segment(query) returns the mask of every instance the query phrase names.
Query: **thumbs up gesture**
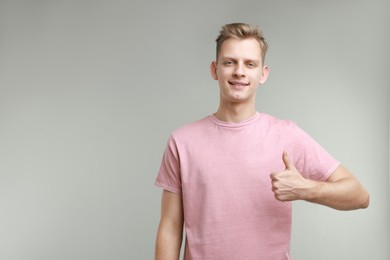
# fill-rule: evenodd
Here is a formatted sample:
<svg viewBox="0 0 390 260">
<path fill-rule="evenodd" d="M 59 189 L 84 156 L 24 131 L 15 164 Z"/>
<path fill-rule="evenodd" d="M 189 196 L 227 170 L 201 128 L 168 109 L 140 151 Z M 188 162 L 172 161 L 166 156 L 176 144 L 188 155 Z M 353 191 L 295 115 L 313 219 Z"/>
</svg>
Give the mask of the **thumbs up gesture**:
<svg viewBox="0 0 390 260">
<path fill-rule="evenodd" d="M 270 174 L 272 185 L 272 190 L 276 199 L 280 201 L 287 201 L 300 200 L 300 199 L 304 200 L 308 199 L 308 191 L 316 184 L 312 181 L 304 178 L 298 171 L 295 166 L 290 160 L 287 153 L 283 151 L 282 159 L 285 166 L 285 170 L 280 172 L 274 172 Z"/>
</svg>

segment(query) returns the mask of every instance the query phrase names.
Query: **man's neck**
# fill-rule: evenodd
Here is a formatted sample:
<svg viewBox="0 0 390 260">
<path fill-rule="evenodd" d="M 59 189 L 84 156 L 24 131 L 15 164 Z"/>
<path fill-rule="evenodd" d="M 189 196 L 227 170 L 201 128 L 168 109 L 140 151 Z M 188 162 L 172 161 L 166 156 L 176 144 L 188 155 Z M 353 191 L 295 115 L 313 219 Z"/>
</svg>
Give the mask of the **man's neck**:
<svg viewBox="0 0 390 260">
<path fill-rule="evenodd" d="M 246 104 L 220 104 L 220 105 L 217 111 L 214 115 L 215 117 L 222 121 L 229 122 L 240 122 L 248 119 L 255 115 L 256 111 L 256 109 L 254 105 L 249 106 Z"/>
</svg>

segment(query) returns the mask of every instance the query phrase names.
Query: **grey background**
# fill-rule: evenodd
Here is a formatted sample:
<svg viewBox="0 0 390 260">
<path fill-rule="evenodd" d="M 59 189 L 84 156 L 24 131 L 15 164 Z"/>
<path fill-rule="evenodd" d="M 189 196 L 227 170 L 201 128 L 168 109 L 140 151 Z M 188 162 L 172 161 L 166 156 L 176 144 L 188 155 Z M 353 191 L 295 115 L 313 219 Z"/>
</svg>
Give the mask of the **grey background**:
<svg viewBox="0 0 390 260">
<path fill-rule="evenodd" d="M 293 257 L 298 260 L 327 259 L 368 259 L 389 260 L 389 93 L 387 72 L 389 67 L 389 1 L 221 1 L 116 1 L 0 1 L 0 259 L 20 260 L 47 259 L 152 259 L 156 229 L 159 218 L 161 190 L 153 185 L 167 138 L 173 129 L 214 112 L 218 105 L 218 87 L 209 74 L 209 65 L 214 56 L 214 41 L 221 26 L 226 23 L 240 21 L 262 26 L 270 46 L 267 62 L 271 69 L 269 80 L 258 92 L 258 110 L 283 118 L 294 120 L 355 174 L 371 192 L 371 206 L 366 210 L 343 212 L 304 202 L 294 202 L 292 246 Z"/>
</svg>

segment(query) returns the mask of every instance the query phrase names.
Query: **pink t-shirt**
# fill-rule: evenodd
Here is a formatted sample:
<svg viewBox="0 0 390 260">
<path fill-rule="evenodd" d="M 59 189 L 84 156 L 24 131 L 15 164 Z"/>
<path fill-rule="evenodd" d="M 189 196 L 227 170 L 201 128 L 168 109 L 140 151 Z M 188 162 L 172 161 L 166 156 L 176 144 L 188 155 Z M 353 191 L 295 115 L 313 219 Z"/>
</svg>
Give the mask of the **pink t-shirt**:
<svg viewBox="0 0 390 260">
<path fill-rule="evenodd" d="M 282 155 L 284 149 L 297 168 L 304 177 L 316 180 L 326 180 L 340 164 L 309 136 L 292 122 L 278 119 L 263 113 L 257 113 L 249 119 L 238 123 L 222 122 L 212 115 L 175 130 L 170 136 L 156 181 L 156 186 L 181 195 L 183 200 L 186 242 L 184 260 L 213 260 L 282 260 L 291 259 L 290 252 L 291 218 L 292 214 L 291 203 L 277 201 L 271 189 L 270 173 L 284 170 Z"/>
</svg>

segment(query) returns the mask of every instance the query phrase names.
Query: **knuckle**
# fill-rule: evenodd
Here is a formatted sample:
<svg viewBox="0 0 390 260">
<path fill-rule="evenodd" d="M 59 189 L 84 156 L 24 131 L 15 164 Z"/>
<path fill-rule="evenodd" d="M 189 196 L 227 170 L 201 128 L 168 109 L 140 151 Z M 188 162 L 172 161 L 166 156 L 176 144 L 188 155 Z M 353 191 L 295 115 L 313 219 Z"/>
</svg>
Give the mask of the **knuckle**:
<svg viewBox="0 0 390 260">
<path fill-rule="evenodd" d="M 284 201 L 283 197 L 278 194 L 274 194 L 276 195 L 274 196 L 276 200 L 277 199 L 278 201 L 282 201 L 283 202 Z"/>
</svg>

